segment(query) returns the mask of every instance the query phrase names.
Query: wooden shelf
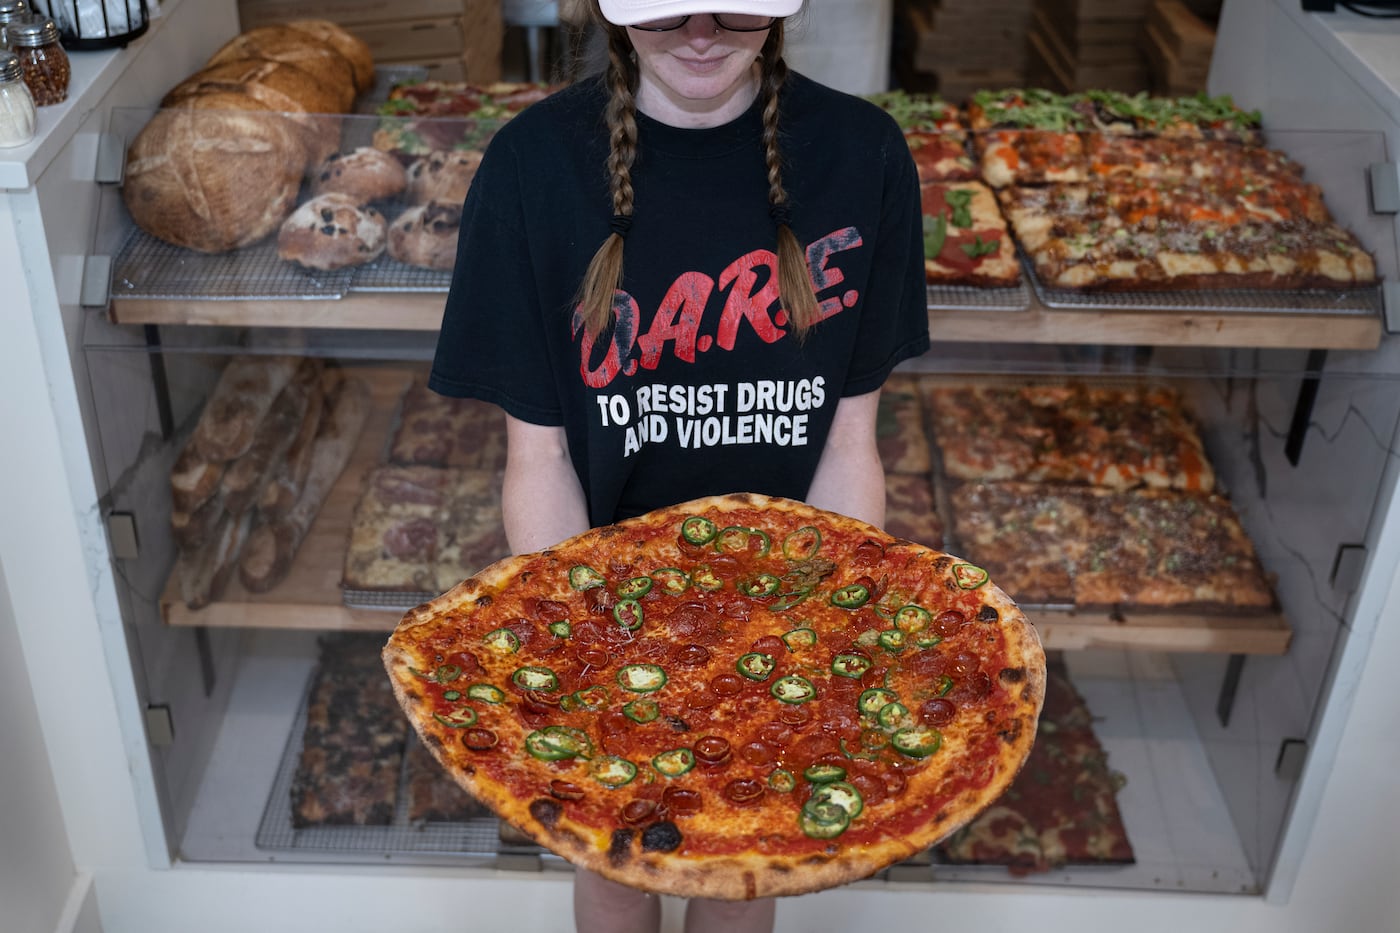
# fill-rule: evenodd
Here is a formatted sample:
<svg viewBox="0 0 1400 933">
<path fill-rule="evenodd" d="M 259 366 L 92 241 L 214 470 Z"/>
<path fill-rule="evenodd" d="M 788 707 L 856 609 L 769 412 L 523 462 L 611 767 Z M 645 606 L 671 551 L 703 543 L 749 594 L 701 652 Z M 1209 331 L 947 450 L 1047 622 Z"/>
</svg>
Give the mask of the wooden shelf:
<svg viewBox="0 0 1400 933">
<path fill-rule="evenodd" d="M 414 376 L 422 373 L 421 367 L 401 366 L 352 367 L 349 372 L 367 382 L 371 389 L 372 409 L 351 461 L 335 485 L 297 555 L 290 574 L 277 588 L 262 594 L 250 593 L 235 580 L 219 600 L 197 611 L 187 607 L 180 597 L 178 580 L 172 575 L 161 598 L 162 618 L 171 626 L 188 626 L 390 632 L 403 615 L 400 611 L 352 609 L 343 605 L 340 582 L 353 511 L 359 497 L 365 473 L 382 462 L 397 403 Z M 1125 616 L 1104 612 L 1032 609 L 1027 612 L 1048 649 L 1108 648 L 1180 652 L 1283 655 L 1289 644 L 1292 631 L 1280 615 L 1137 614 Z"/>
<path fill-rule="evenodd" d="M 1031 308 L 1022 312 L 983 310 L 930 311 L 930 331 L 935 341 L 1001 343 L 1160 346 L 1198 346 L 1370 350 L 1379 346 L 1383 330 L 1379 317 L 1290 311 L 1233 313 L 1046 309 L 1033 298 Z M 116 324 L 234 326 L 324 329 L 374 329 L 436 332 L 440 328 L 445 299 L 442 293 L 366 293 L 338 299 L 314 299 L 293 301 L 112 299 L 109 317 Z"/>
</svg>

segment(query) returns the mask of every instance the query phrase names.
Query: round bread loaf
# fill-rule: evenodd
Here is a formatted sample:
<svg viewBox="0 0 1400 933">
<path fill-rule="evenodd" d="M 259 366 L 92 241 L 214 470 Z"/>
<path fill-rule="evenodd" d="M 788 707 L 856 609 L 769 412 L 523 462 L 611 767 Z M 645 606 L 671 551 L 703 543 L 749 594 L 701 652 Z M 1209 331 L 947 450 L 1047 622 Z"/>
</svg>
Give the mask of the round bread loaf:
<svg viewBox="0 0 1400 933">
<path fill-rule="evenodd" d="M 335 192 L 347 195 L 362 205 L 373 201 L 397 196 L 405 190 L 406 174 L 401 163 L 392 154 L 370 147 L 360 147 L 347 154 L 334 153 L 321 162 L 311 173 L 312 194 Z"/>
<path fill-rule="evenodd" d="M 259 111 L 228 109 L 208 110 L 183 107 L 158 111 L 132 142 L 128 150 L 122 197 L 136 225 L 160 240 L 202 252 L 221 252 L 252 244 L 275 231 L 294 206 L 306 163 L 306 151 L 293 126 L 284 119 Z"/>
<path fill-rule="evenodd" d="M 289 27 L 312 35 L 328 44 L 341 54 L 351 65 L 357 92 L 364 93 L 372 87 L 374 82 L 374 64 L 371 49 L 366 42 L 333 22 L 322 19 L 293 20 L 285 24 Z"/>
<path fill-rule="evenodd" d="M 293 65 L 308 73 L 327 90 L 336 95 L 336 112 L 344 112 L 350 109 L 355 97 L 354 71 L 349 61 L 327 43 L 306 32 L 279 25 L 254 28 L 236 36 L 212 55 L 206 65 L 215 65 L 236 59 L 261 58 Z"/>
<path fill-rule="evenodd" d="M 461 212 L 461 202 L 445 202 L 431 201 L 426 204 L 410 208 L 397 217 L 388 228 L 388 252 L 391 257 L 406 264 L 438 270 L 451 271 L 456 259 Z"/>
<path fill-rule="evenodd" d="M 435 150 L 423 158 L 415 160 L 407 169 L 407 197 L 412 204 L 424 204 L 431 201 L 462 204 L 482 159 L 482 152 L 475 150 Z"/>
<path fill-rule="evenodd" d="M 282 224 L 278 238 L 278 254 L 281 259 L 296 262 L 308 268 L 329 271 L 363 264 L 374 260 L 384 252 L 386 228 L 383 216 L 373 207 L 361 207 L 349 196 L 338 193 L 326 193 L 312 198 L 300 205 Z"/>
<path fill-rule="evenodd" d="M 338 99 L 306 72 L 290 64 L 263 59 L 238 59 L 207 67 L 178 84 L 163 98 L 162 107 L 186 106 L 209 110 L 224 108 L 244 110 L 262 109 L 280 114 L 297 126 L 305 144 L 309 161 L 319 162 L 339 149 L 341 118 L 336 110 Z"/>
</svg>

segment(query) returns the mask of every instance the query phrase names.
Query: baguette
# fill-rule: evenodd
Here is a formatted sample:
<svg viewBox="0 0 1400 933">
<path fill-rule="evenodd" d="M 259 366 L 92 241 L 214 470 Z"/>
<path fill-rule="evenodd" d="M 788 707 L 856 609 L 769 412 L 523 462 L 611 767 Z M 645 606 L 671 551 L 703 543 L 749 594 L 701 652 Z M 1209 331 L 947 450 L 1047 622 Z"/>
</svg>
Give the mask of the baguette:
<svg viewBox="0 0 1400 933">
<path fill-rule="evenodd" d="M 225 512 L 221 493 L 217 493 L 192 511 L 173 510 L 171 516 L 171 523 L 174 541 L 181 550 L 193 552 L 199 550 L 211 536 Z"/>
<path fill-rule="evenodd" d="M 283 459 L 262 491 L 258 504 L 259 518 L 265 522 L 284 517 L 295 503 L 306 481 L 318 432 L 326 407 L 327 396 L 344 377 L 337 371 L 327 371 L 314 387 L 301 423 Z"/>
<path fill-rule="evenodd" d="M 221 482 L 227 512 L 236 515 L 240 514 L 256 502 L 265 486 L 285 456 L 303 419 L 312 393 L 320 377 L 321 362 L 309 359 L 302 362 L 294 378 L 281 392 L 266 416 L 259 424 L 252 443 L 244 454 L 228 465 Z"/>
<path fill-rule="evenodd" d="M 173 506 L 174 511 L 186 514 L 193 513 L 219 490 L 224 464 L 211 462 L 201 458 L 188 444 L 181 452 L 172 469 L 170 480 Z"/>
<path fill-rule="evenodd" d="M 290 570 L 293 559 L 326 498 L 353 454 L 369 411 L 369 393 L 364 382 L 346 378 L 332 397 L 327 398 L 325 415 L 317 435 L 305 484 L 295 504 L 284 517 L 261 525 L 254 529 L 241 560 L 240 577 L 245 587 L 254 592 L 264 592 L 279 584 Z"/>
<path fill-rule="evenodd" d="M 296 372 L 301 360 L 295 357 L 235 357 L 225 368 L 199 419 L 190 443 L 195 454 L 213 462 L 226 462 L 242 456 L 252 445 L 258 425 Z"/>
<path fill-rule="evenodd" d="M 237 516 L 222 512 L 212 535 L 198 550 L 182 552 L 177 562 L 182 597 L 189 609 L 198 610 L 221 597 L 238 564 L 238 558 L 252 522 L 252 511 Z"/>
</svg>

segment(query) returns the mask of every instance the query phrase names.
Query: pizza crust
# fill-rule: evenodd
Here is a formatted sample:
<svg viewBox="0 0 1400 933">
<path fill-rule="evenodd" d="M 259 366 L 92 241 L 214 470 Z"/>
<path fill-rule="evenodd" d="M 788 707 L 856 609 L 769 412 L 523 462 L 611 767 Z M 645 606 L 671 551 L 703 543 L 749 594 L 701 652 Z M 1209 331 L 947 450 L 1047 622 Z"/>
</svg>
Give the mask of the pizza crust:
<svg viewBox="0 0 1400 933">
<path fill-rule="evenodd" d="M 949 570 L 959 559 L 890 536 L 872 526 L 788 500 L 744 493 L 696 500 L 577 536 L 538 554 L 514 556 L 498 562 L 443 595 L 408 612 L 382 652 L 396 696 L 431 752 L 464 789 L 530 838 L 577 865 L 615 881 L 657 893 L 733 900 L 806 893 L 860 879 L 925 849 L 967 823 L 1006 789 L 1029 753 L 1046 687 L 1044 655 L 1037 632 L 1012 600 L 989 582 L 976 592 L 984 607 L 973 624 L 997 624 L 1005 642 L 1000 656 L 1010 660 L 994 675 L 1007 700 L 999 709 L 1010 708 L 993 736 L 982 735 L 983 748 L 995 742 L 995 755 L 956 760 L 978 769 L 976 782 L 960 787 L 934 811 L 925 782 L 911 780 L 898 808 L 885 808 L 907 825 L 879 827 L 879 835 L 864 839 L 857 832 L 826 842 L 803 842 L 803 852 L 767 852 L 760 832 L 747 852 L 692 856 L 677 850 L 691 824 L 685 816 L 634 828 L 588 824 L 571 816 L 569 805 L 543 790 L 522 795 L 487 775 L 467 755 L 448 748 L 457 734 L 434 723 L 416 650 L 425 642 L 442 646 L 448 636 L 439 627 L 465 627 L 472 612 L 489 608 L 510 586 L 539 586 L 542 596 L 550 591 L 537 574 L 547 559 L 584 550 L 598 563 L 607 547 L 628 547 L 641 538 L 631 532 L 677 524 L 687 515 L 704 514 L 721 523 L 725 514 L 756 509 L 797 522 L 840 524 L 883 544 L 892 561 L 921 561 L 940 587 L 957 594 Z M 764 806 L 735 812 L 756 814 L 777 833 L 798 836 L 791 809 Z M 509 768 L 529 770 L 533 763 L 522 754 Z M 717 819 L 707 823 L 722 826 L 728 838 L 733 824 Z M 935 771 L 910 769 L 915 778 Z"/>
</svg>

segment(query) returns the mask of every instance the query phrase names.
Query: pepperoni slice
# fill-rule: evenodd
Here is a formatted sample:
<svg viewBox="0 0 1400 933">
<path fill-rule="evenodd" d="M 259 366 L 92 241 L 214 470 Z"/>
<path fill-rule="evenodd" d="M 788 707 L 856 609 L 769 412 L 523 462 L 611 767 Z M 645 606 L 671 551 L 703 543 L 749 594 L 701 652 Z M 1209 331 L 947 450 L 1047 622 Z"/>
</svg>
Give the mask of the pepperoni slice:
<svg viewBox="0 0 1400 933">
<path fill-rule="evenodd" d="M 538 622 L 549 623 L 568 618 L 569 609 L 566 604 L 553 600 L 541 599 L 536 602 L 532 615 Z"/>
<path fill-rule="evenodd" d="M 778 749 L 764 741 L 752 741 L 740 747 L 738 754 L 741 759 L 748 764 L 761 767 L 771 763 L 778 757 Z"/>
<path fill-rule="evenodd" d="M 920 708 L 921 719 L 929 725 L 938 726 L 945 725 L 953 721 L 957 713 L 956 704 L 945 698 L 936 698 L 925 701 Z"/>
<path fill-rule="evenodd" d="M 877 564 L 883 559 L 885 552 L 884 546 L 876 541 L 867 539 L 856 547 L 851 557 L 851 563 L 864 566 Z"/>
<path fill-rule="evenodd" d="M 719 697 L 706 687 L 694 691 L 686 696 L 686 704 L 688 708 L 697 710 L 708 709 L 716 705 L 719 701 Z"/>
<path fill-rule="evenodd" d="M 474 751 L 486 751 L 495 747 L 498 742 L 498 736 L 492 730 L 485 728 L 471 728 L 466 731 L 462 738 L 463 745 L 467 748 Z"/>
<path fill-rule="evenodd" d="M 973 702 L 982 700 L 992 692 L 992 680 L 985 672 L 976 671 L 955 687 L 951 694 L 955 701 L 966 702 Z"/>
<path fill-rule="evenodd" d="M 639 824 L 649 819 L 657 808 L 657 802 L 649 799 L 635 799 L 623 806 L 620 813 L 623 822 L 633 825 Z"/>
<path fill-rule="evenodd" d="M 866 807 L 874 806 L 884 800 L 887 795 L 887 788 L 885 782 L 874 776 L 864 773 L 848 775 L 847 780 L 860 791 Z"/>
<path fill-rule="evenodd" d="M 722 764 L 731 757 L 732 749 L 729 741 L 719 736 L 704 736 L 694 743 L 693 752 L 697 760 L 710 765 Z"/>
<path fill-rule="evenodd" d="M 583 788 L 573 783 L 556 779 L 551 781 L 549 790 L 551 795 L 559 799 L 574 801 L 582 799 L 585 795 Z"/>
<path fill-rule="evenodd" d="M 794 737 L 794 733 L 791 727 L 780 722 L 768 722 L 761 726 L 758 733 L 761 740 L 781 748 L 789 745 Z"/>
<path fill-rule="evenodd" d="M 611 659 L 609 652 L 601 647 L 590 646 L 578 650 L 575 655 L 576 659 L 583 665 L 596 668 L 606 667 Z"/>
<path fill-rule="evenodd" d="M 765 635 L 755 640 L 751 647 L 751 651 L 769 655 L 776 658 L 787 655 L 787 645 L 781 638 L 775 635 Z"/>
<path fill-rule="evenodd" d="M 741 806 L 753 805 L 762 799 L 765 793 L 765 788 L 763 782 L 750 778 L 740 778 L 731 781 L 724 787 L 722 793 L 731 802 Z"/>
<path fill-rule="evenodd" d="M 735 673 L 721 673 L 712 678 L 709 683 L 710 689 L 717 695 L 722 697 L 735 696 L 744 690 L 745 682 L 741 676 Z"/>
<path fill-rule="evenodd" d="M 702 666 L 708 662 L 711 656 L 710 650 L 699 644 L 686 644 L 678 646 L 672 651 L 671 658 L 672 662 L 681 666 L 695 667 Z"/>
<path fill-rule="evenodd" d="M 784 704 L 779 714 L 780 722 L 798 729 L 811 721 L 813 714 L 809 704 Z"/>
<path fill-rule="evenodd" d="M 596 614 L 605 616 L 610 615 L 617 598 L 606 586 L 596 586 L 587 590 L 587 595 L 590 611 Z"/>
<path fill-rule="evenodd" d="M 940 636 L 951 637 L 959 633 L 967 623 L 967 618 L 960 610 L 950 609 L 939 613 L 934 619 L 933 628 Z"/>
<path fill-rule="evenodd" d="M 700 792 L 684 788 L 672 786 L 665 789 L 662 794 L 662 798 L 660 807 L 670 814 L 677 816 L 688 816 L 701 812 L 703 805 L 703 797 Z"/>
<path fill-rule="evenodd" d="M 953 656 L 949 666 L 950 673 L 961 676 L 966 676 L 978 671 L 980 667 L 980 659 L 975 653 L 963 651 Z"/>
</svg>

